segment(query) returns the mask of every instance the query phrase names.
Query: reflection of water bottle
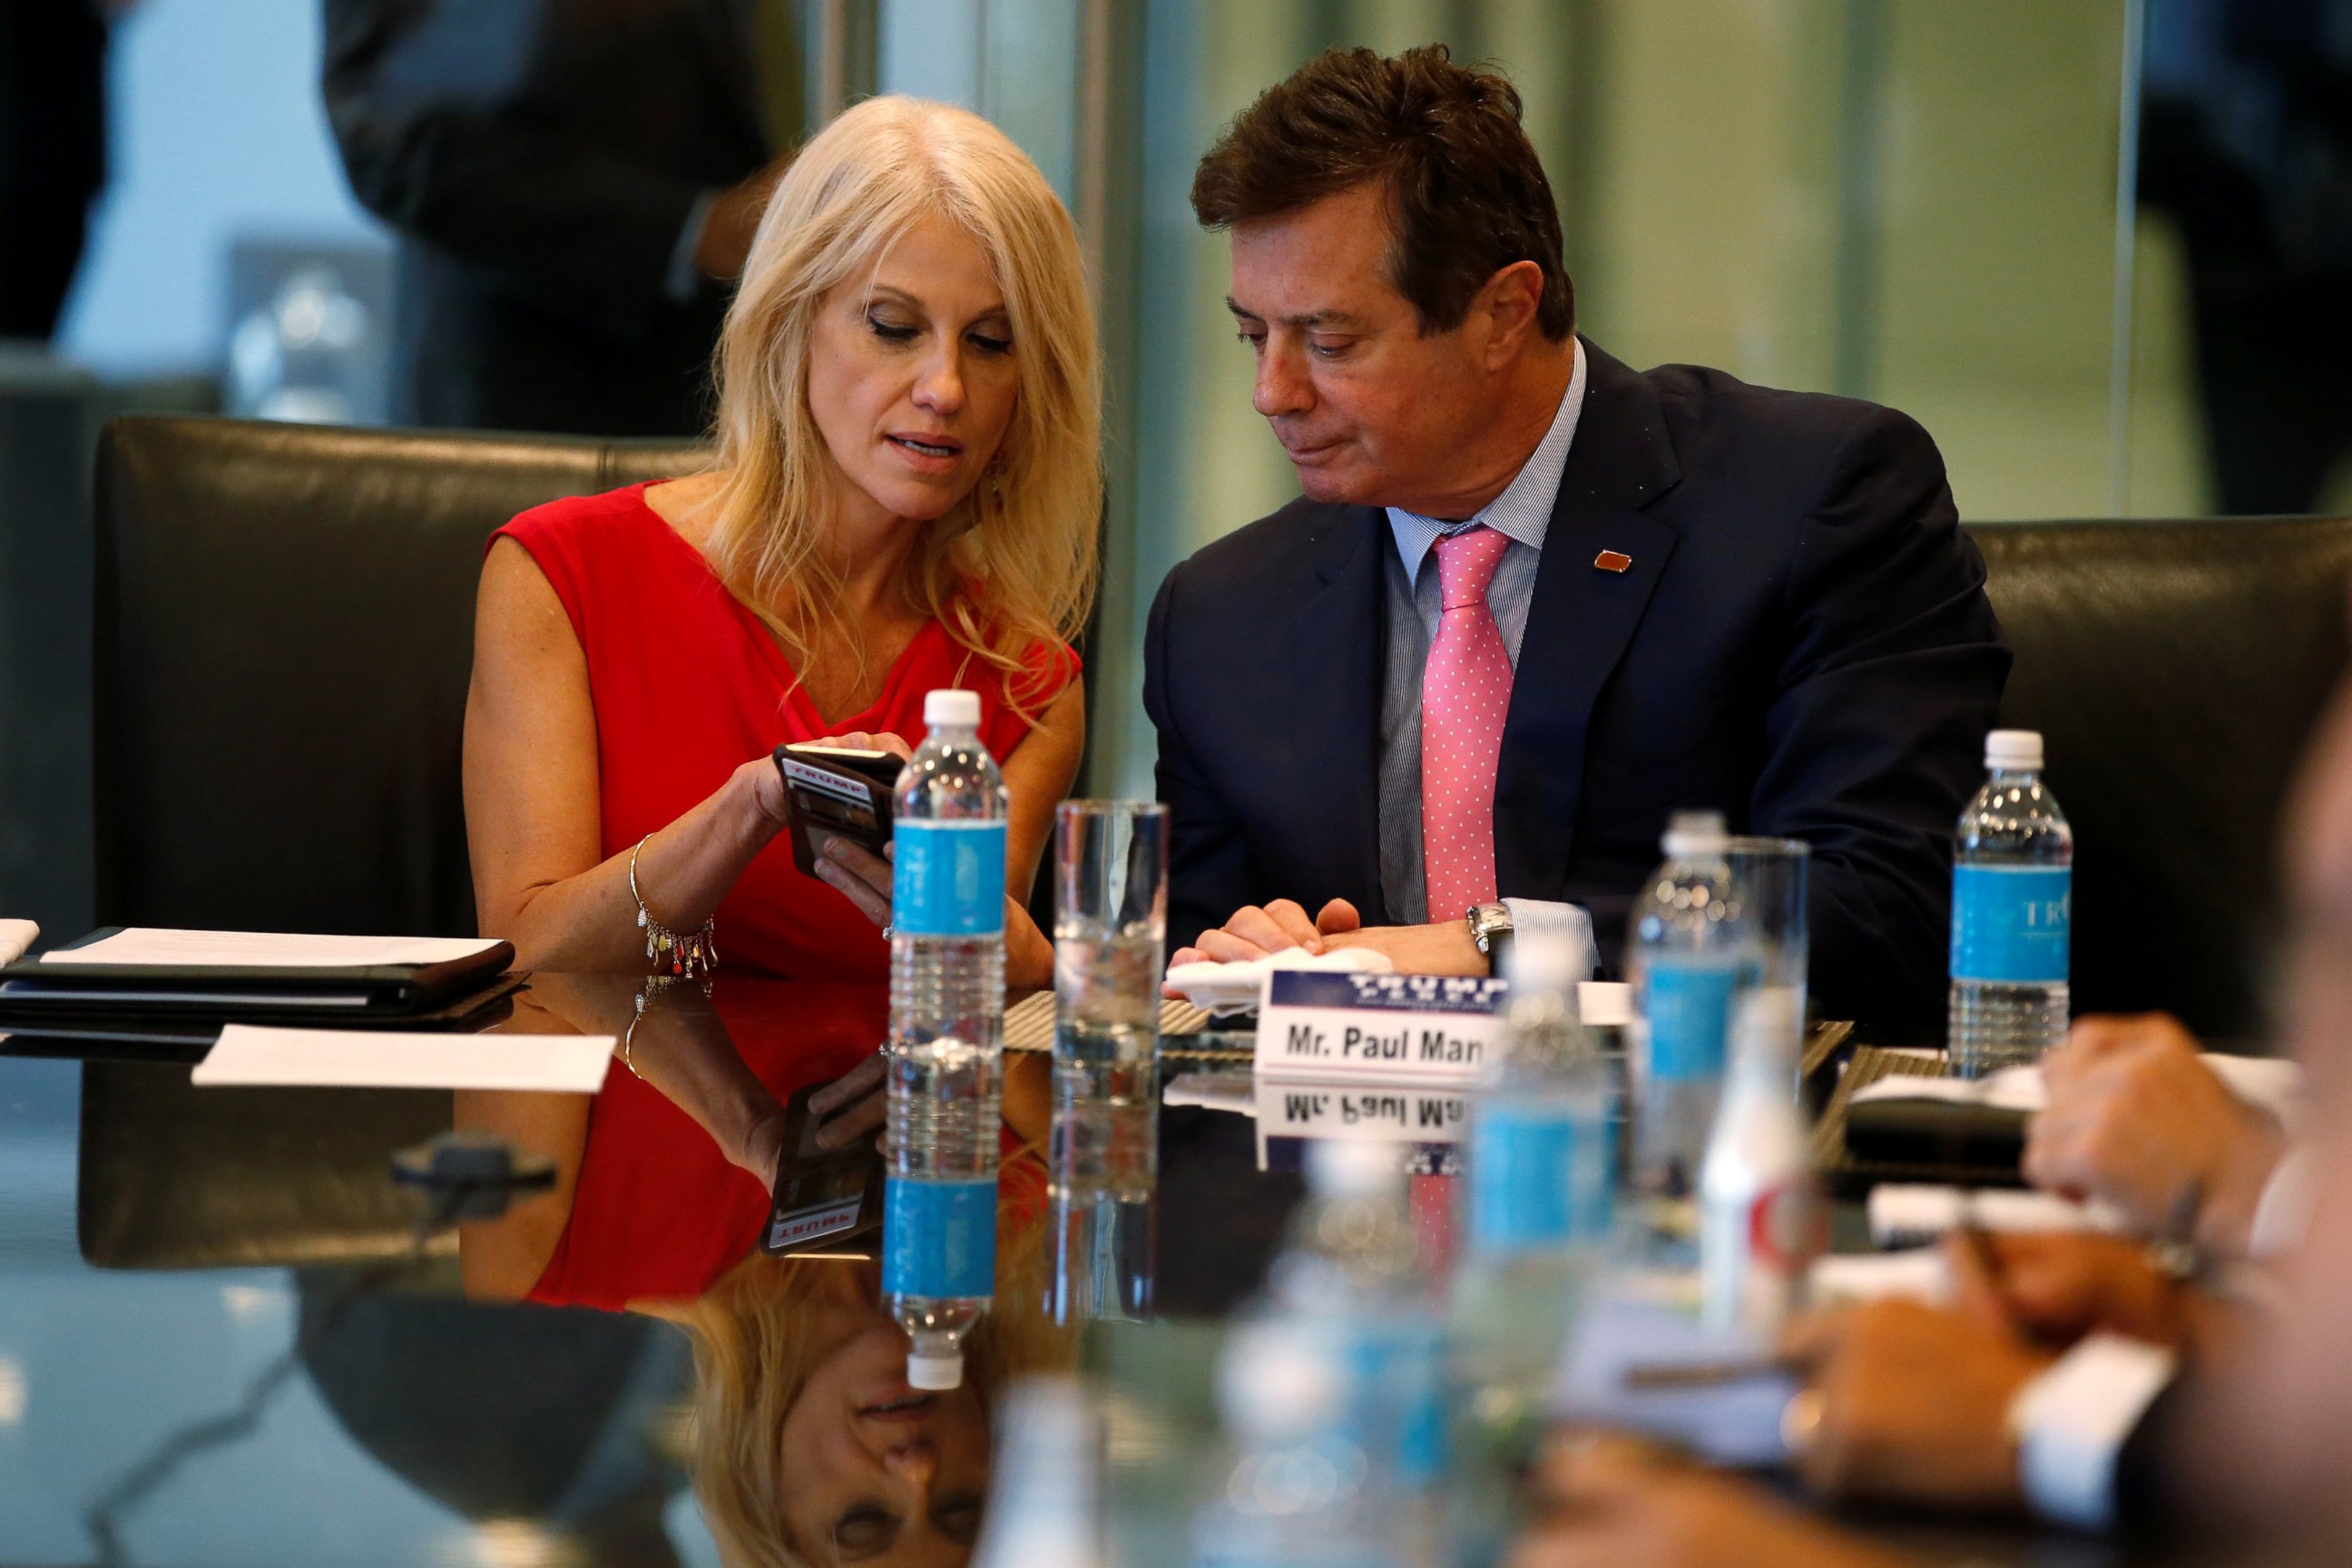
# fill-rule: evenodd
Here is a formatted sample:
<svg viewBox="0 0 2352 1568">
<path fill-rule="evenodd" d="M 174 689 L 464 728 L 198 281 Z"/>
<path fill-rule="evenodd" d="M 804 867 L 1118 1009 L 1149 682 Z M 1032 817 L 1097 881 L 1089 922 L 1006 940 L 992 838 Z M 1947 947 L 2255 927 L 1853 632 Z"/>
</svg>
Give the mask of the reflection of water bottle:
<svg viewBox="0 0 2352 1568">
<path fill-rule="evenodd" d="M 1641 1209 L 1642 1245 L 1650 1263 L 1689 1266 L 1697 1219 L 1693 1205 L 1699 1170 L 1721 1096 L 1731 1000 L 1739 974 L 1741 932 L 1735 919 L 1723 818 L 1711 813 L 1676 813 L 1662 840 L 1665 859 L 1635 903 L 1628 944 L 1628 966 L 1636 1008 L 1633 1079 L 1638 1098 L 1633 1115 L 1633 1179 Z"/>
<path fill-rule="evenodd" d="M 961 1342 L 993 1297 L 1000 1095 L 1007 795 L 998 770 L 976 735 L 980 702 L 973 692 L 950 689 L 929 693 L 924 714 L 929 735 L 902 773 L 896 791 L 884 1288 L 893 1313 L 912 1341 L 908 1381 L 919 1389 L 951 1388 L 961 1382 Z"/>
<path fill-rule="evenodd" d="M 1990 775 L 1959 819 L 1956 854 L 1948 997 L 1948 1046 L 1955 1070 L 1970 1077 L 1996 1068 L 2032 1060 L 2064 1039 L 2068 1028 L 2072 834 L 2064 816 L 2042 781 L 2042 737 L 2031 731 L 1993 731 L 1987 738 L 1984 761 Z"/>
<path fill-rule="evenodd" d="M 1454 1279 L 1453 1315 L 1459 1363 L 1471 1403 L 1470 1418 L 1481 1447 L 1505 1465 L 1524 1461 L 1543 1425 L 1559 1352 L 1610 1241 L 1613 1159 L 1604 1068 L 1575 1014 L 1576 985 L 1591 966 L 1583 942 L 1522 932 L 1509 953 L 1510 1000 L 1497 1059 L 1473 1100 L 1467 1160 L 1466 1226 Z"/>
<path fill-rule="evenodd" d="M 1787 987 L 1759 987 L 1741 993 L 1737 1007 L 1729 1080 L 1706 1152 L 1701 1177 L 1703 1321 L 1712 1331 L 1739 1330 L 1755 1346 L 1770 1347 L 1801 1299 L 1809 1267 L 1825 1247 L 1827 1217 L 1811 1161 L 1807 1129 L 1795 1105 L 1790 1043 L 1800 1037 L 1797 993 Z"/>
</svg>

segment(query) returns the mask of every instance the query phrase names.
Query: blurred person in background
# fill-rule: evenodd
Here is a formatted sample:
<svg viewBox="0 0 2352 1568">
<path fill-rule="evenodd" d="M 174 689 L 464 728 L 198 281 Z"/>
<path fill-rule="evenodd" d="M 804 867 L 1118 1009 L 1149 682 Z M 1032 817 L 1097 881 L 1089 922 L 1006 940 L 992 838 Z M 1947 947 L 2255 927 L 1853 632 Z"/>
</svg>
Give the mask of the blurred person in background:
<svg viewBox="0 0 2352 1568">
<path fill-rule="evenodd" d="M 0 337 L 46 342 L 53 335 L 84 249 L 90 208 L 107 176 L 107 55 L 110 23 L 131 11 L 133 0 L 10 0 L 0 7 Z"/>
<path fill-rule="evenodd" d="M 2148 0 L 2137 198 L 2175 222 L 2185 255 L 2196 379 L 2220 511 L 2234 514 L 2303 514 L 2322 506 L 2352 455 L 2352 402 L 2342 394 L 2341 368 L 2352 353 L 2352 0 Z"/>
<path fill-rule="evenodd" d="M 324 95 L 331 127 L 355 195 L 401 237 L 394 417 L 401 423 L 625 436 L 699 436 L 709 427 L 709 356 L 766 197 L 802 132 L 802 75 L 792 6 L 782 0 L 325 0 Z"/>
<path fill-rule="evenodd" d="M 793 863 L 775 745 L 824 740 L 907 752 L 930 689 L 961 686 L 979 695 L 982 740 L 1001 763 L 1009 797 L 1007 888 L 1026 893 L 1084 748 L 1084 693 L 1073 649 L 1095 588 L 1100 481 L 1098 357 L 1074 225 L 1036 166 L 994 125 L 950 106 L 886 96 L 855 105 L 810 142 L 776 188 L 727 322 L 719 363 L 719 447 L 701 473 L 533 508 L 496 534 L 484 564 L 464 747 L 466 811 L 481 931 L 510 938 L 530 967 L 693 977 L 713 942 L 730 966 L 792 978 L 879 981 L 887 973 L 892 870 L 886 860 L 835 837 L 807 876 Z M 1050 984 L 1052 947 L 1016 898 L 1008 899 L 1005 981 L 1017 988 Z"/>
</svg>

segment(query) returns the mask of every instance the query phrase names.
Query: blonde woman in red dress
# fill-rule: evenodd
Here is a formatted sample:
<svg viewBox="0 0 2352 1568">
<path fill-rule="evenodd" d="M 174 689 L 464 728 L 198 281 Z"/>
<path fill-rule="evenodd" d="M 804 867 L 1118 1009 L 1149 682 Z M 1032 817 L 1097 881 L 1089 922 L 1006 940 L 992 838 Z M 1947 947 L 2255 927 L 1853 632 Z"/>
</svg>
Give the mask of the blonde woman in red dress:
<svg viewBox="0 0 2352 1568">
<path fill-rule="evenodd" d="M 703 473 L 535 508 L 494 535 L 482 574 L 465 751 L 466 808 L 481 930 L 511 940 L 530 968 L 642 973 L 719 952 L 728 965 L 800 978 L 880 978 L 887 973 L 888 865 L 838 840 L 814 880 L 793 867 L 772 747 L 830 738 L 902 751 L 920 739 L 924 693 L 951 684 L 981 693 L 983 739 L 1002 764 L 1011 796 L 1008 888 L 1026 890 L 1084 747 L 1082 685 L 1070 645 L 1094 593 L 1099 495 L 1097 353 L 1076 236 L 1066 213 L 1034 164 L 998 130 L 965 110 L 893 96 L 856 105 L 806 145 L 780 184 L 761 223 L 719 349 L 717 453 Z M 1007 911 L 1007 984 L 1049 984 L 1052 948 L 1013 898 Z M 649 960 L 648 933 L 669 944 Z"/>
</svg>

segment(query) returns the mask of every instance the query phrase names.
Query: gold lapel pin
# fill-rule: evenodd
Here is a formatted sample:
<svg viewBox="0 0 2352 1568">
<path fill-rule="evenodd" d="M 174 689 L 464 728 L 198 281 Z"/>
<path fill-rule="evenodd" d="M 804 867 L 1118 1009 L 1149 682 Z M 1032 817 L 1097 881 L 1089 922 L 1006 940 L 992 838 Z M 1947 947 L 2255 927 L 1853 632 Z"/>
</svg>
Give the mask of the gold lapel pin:
<svg viewBox="0 0 2352 1568">
<path fill-rule="evenodd" d="M 1603 549 L 1594 558 L 1592 563 L 1593 568 L 1616 574 L 1622 574 L 1628 571 L 1633 563 L 1632 558 L 1622 552 Z"/>
</svg>

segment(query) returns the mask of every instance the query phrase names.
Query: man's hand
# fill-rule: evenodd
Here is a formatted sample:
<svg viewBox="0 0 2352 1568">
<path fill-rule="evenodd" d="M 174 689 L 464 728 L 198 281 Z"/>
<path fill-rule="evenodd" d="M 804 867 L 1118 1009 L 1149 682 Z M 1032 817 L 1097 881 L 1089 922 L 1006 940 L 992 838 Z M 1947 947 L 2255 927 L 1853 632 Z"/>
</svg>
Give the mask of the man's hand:
<svg viewBox="0 0 2352 1568">
<path fill-rule="evenodd" d="M 1465 920 L 1457 919 L 1422 925 L 1370 928 L 1330 935 L 1326 949 L 1369 948 L 1387 954 L 1398 973 L 1484 977 L 1492 972 L 1488 957 L 1478 951 Z"/>
<path fill-rule="evenodd" d="M 1916 1560 L 1884 1551 L 1786 1504 L 1751 1484 L 1647 1455 L 1639 1446 L 1610 1438 L 1561 1446 L 1538 1471 L 1537 1516 L 1508 1560 L 1509 1568 L 1910 1568 Z"/>
<path fill-rule="evenodd" d="M 2010 1324 L 1989 1324 L 1964 1311 L 1936 1309 L 1911 1300 L 1889 1300 L 1799 1320 L 1784 1341 L 1784 1352 L 1812 1368 L 1811 1383 L 1798 1397 L 1806 1415 L 1790 1434 L 1796 1467 L 1809 1487 L 1832 1499 L 1905 1501 L 1956 1509 L 2015 1509 L 2021 1502 L 2015 1441 L 2009 1429 L 2009 1410 L 2021 1389 L 2056 1358 L 2032 1346 Z"/>
<path fill-rule="evenodd" d="M 2271 1115 L 2238 1099 L 2199 1058 L 2197 1043 L 2177 1021 L 2163 1015 L 2092 1018 L 2077 1022 L 2066 1044 L 2042 1062 L 2049 1104 L 2029 1125 L 2021 1168 L 2036 1186 L 2103 1198 L 2151 1235 L 2170 1226 L 2192 1203 L 2193 1238 L 2212 1253 L 2243 1257 L 2263 1189 L 2284 1148 L 2284 1132 Z"/>
<path fill-rule="evenodd" d="M 1960 1310 L 1985 1322 L 2006 1318 L 2045 1344 L 2066 1345 L 2102 1330 L 2179 1349 L 2189 1339 L 2191 1316 L 2188 1287 L 2156 1268 L 2143 1245 L 2126 1238 L 2083 1234 L 1986 1236 L 1980 1240 L 1995 1272 L 1973 1266 L 1973 1244 L 1957 1237 L 1949 1244 Z"/>
<path fill-rule="evenodd" d="M 1263 906 L 1244 906 L 1221 927 L 1202 932 L 1194 946 L 1180 949 L 1170 957 L 1171 965 L 1198 961 L 1248 962 L 1295 947 L 1314 954 L 1325 951 L 1327 936 L 1355 931 L 1361 923 L 1353 905 L 1343 900 L 1330 900 L 1312 921 L 1299 903 L 1285 898 Z"/>
</svg>

